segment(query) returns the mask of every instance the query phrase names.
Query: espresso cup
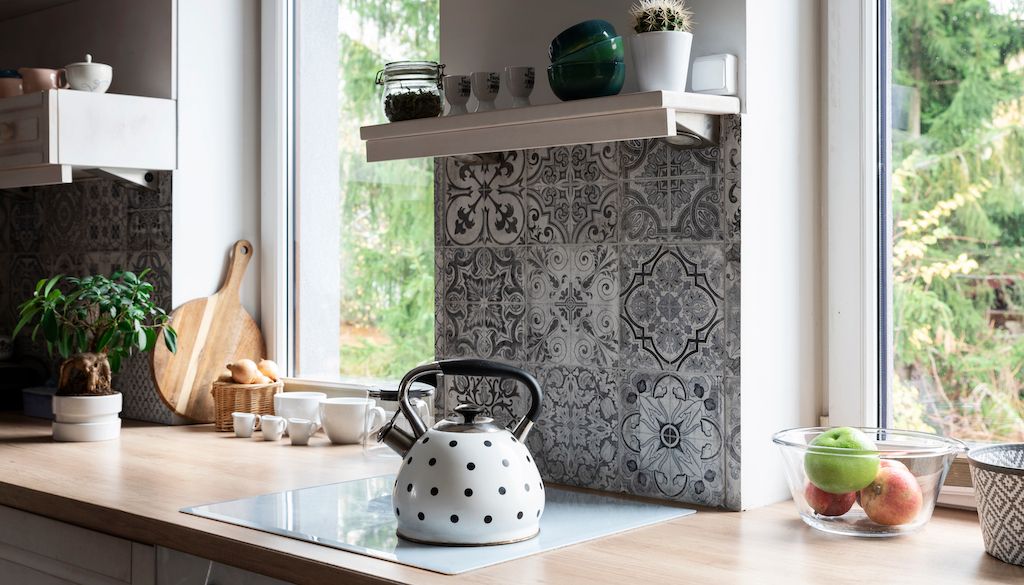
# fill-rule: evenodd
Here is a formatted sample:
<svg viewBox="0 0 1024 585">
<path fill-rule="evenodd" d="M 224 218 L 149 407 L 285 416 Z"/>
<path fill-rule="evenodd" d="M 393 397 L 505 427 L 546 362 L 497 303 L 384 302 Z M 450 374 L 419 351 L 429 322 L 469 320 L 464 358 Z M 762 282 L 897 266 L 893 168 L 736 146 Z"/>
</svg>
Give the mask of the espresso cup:
<svg viewBox="0 0 1024 585">
<path fill-rule="evenodd" d="M 442 81 L 443 89 L 445 97 L 450 107 L 447 116 L 458 115 L 469 113 L 466 106 L 471 93 L 471 80 L 470 76 L 464 75 L 446 75 Z"/>
<path fill-rule="evenodd" d="M 17 70 L 21 76 L 23 93 L 27 94 L 42 91 L 53 89 L 60 89 L 68 87 L 65 69 L 35 68 L 24 67 Z"/>
<path fill-rule="evenodd" d="M 531 105 L 529 97 L 533 90 L 535 85 L 535 71 L 534 67 L 528 66 L 507 66 L 505 70 L 507 87 L 513 98 L 512 105 L 513 108 L 524 107 Z"/>
<path fill-rule="evenodd" d="M 471 75 L 471 81 L 472 91 L 478 102 L 476 112 L 490 111 L 495 109 L 494 102 L 499 93 L 501 76 L 495 72 L 473 72 Z"/>
<path fill-rule="evenodd" d="M 260 419 L 258 415 L 252 413 L 242 412 L 233 412 L 232 417 L 235 436 L 241 438 L 246 438 L 251 437 Z"/>
<path fill-rule="evenodd" d="M 330 441 L 335 444 L 359 444 L 367 434 L 375 432 L 383 425 L 386 419 L 386 413 L 382 408 L 376 407 L 374 399 L 364 398 L 326 398 L 320 402 L 320 412 L 322 425 Z"/>
<path fill-rule="evenodd" d="M 269 441 L 277 441 L 281 439 L 287 427 L 287 420 L 279 416 L 271 415 L 263 415 L 260 419 L 260 424 L 264 440 Z"/>
<path fill-rule="evenodd" d="M 318 430 L 319 425 L 314 421 L 298 418 L 289 418 L 287 422 L 288 432 L 292 445 L 307 445 L 311 436 Z"/>
</svg>

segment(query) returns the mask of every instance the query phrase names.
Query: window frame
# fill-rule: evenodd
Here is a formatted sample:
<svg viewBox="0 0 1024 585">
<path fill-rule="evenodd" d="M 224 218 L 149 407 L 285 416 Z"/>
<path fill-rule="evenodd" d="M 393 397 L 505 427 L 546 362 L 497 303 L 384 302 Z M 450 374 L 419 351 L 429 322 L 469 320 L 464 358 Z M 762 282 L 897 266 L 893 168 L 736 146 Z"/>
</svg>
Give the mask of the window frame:
<svg viewBox="0 0 1024 585">
<path fill-rule="evenodd" d="M 879 131 L 879 72 L 888 75 L 888 67 L 878 67 L 884 54 L 879 50 L 880 6 L 887 0 L 828 0 L 824 16 L 824 104 L 824 200 L 826 261 L 824 271 L 827 318 L 825 322 L 826 364 L 823 424 L 877 427 L 888 422 L 880 414 L 880 391 L 887 387 L 892 365 L 887 350 L 891 345 L 891 325 L 888 312 L 879 309 L 889 306 L 891 293 L 881 287 L 885 258 L 880 246 L 885 233 L 882 227 L 890 220 L 881 205 L 880 187 L 884 189 L 887 169 L 878 164 L 885 138 Z"/>
</svg>

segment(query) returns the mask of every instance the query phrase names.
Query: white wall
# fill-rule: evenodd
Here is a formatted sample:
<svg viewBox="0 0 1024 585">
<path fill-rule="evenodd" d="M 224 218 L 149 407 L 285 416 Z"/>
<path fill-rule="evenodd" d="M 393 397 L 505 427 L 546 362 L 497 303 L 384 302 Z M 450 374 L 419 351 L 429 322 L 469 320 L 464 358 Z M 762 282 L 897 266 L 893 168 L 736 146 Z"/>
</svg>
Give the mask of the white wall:
<svg viewBox="0 0 1024 585">
<path fill-rule="evenodd" d="M 779 456 L 771 442 L 771 433 L 786 428 L 816 424 L 821 400 L 818 390 L 822 381 L 820 276 L 821 256 L 820 211 L 820 139 L 819 4 L 811 0 L 793 0 L 785 2 L 748 2 L 746 8 L 747 87 L 746 113 L 742 115 L 742 219 L 741 382 L 741 480 L 744 509 L 788 499 Z"/>
<path fill-rule="evenodd" d="M 168 98 L 173 97 L 173 0 L 80 0 L 0 22 L 0 68 L 29 66 L 58 68 L 73 62 L 83 61 L 86 53 L 92 54 L 95 61 L 110 64 L 114 70 L 113 81 L 109 91 L 113 93 Z M 40 31 L 51 31 L 42 35 Z"/>
<path fill-rule="evenodd" d="M 256 260 L 250 264 L 242 289 L 243 305 L 259 320 L 260 244 L 260 132 L 259 3 L 254 0 L 177 0 L 177 81 L 179 132 L 178 137 L 179 166 L 173 177 L 173 195 L 172 284 L 174 305 L 214 293 L 223 281 L 229 249 L 237 239 L 250 239 L 257 251 Z"/>
<path fill-rule="evenodd" d="M 622 37 L 634 34 L 628 10 L 635 0 L 526 0 L 481 3 L 477 0 L 442 0 L 440 5 L 441 19 L 441 61 L 447 65 L 446 74 L 467 74 L 473 71 L 502 71 L 506 65 L 531 65 L 537 69 L 537 83 L 531 98 L 533 104 L 542 104 L 559 102 L 550 90 L 546 70 L 550 62 L 547 52 L 550 41 L 563 30 L 583 20 L 597 18 L 611 22 Z M 744 0 L 690 0 L 689 4 L 694 12 L 696 24 L 691 58 L 719 52 L 729 52 L 738 55 L 741 71 L 745 65 L 744 16 Z M 636 92 L 635 77 L 631 65 L 627 65 L 627 77 L 622 93 Z M 509 107 L 512 98 L 503 90 L 496 101 L 499 107 Z M 475 107 L 475 98 L 471 98 L 469 108 Z M 626 63 L 630 62 L 627 43 Z"/>
</svg>

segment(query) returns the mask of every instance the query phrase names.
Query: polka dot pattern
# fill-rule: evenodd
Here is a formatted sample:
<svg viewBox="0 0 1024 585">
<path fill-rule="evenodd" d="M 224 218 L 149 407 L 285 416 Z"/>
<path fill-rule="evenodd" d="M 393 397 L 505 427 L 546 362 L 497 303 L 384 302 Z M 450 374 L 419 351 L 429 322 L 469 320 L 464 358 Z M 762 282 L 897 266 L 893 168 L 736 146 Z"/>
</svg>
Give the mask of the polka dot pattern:
<svg viewBox="0 0 1024 585">
<path fill-rule="evenodd" d="M 410 449 L 400 470 L 393 499 L 400 534 L 409 538 L 429 542 L 442 541 L 457 544 L 474 544 L 515 541 L 531 537 L 537 533 L 544 506 L 543 484 L 532 457 L 523 443 L 515 440 L 510 433 L 452 433 L 431 429 Z"/>
</svg>

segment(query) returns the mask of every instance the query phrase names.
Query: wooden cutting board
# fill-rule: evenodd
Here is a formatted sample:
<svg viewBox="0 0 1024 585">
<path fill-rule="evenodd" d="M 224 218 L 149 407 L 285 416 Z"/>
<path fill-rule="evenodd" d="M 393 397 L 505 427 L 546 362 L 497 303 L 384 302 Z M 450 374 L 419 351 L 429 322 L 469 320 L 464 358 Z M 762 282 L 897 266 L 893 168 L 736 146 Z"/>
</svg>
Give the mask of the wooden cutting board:
<svg viewBox="0 0 1024 585">
<path fill-rule="evenodd" d="M 266 357 L 266 345 L 259 327 L 241 304 L 239 291 L 247 266 L 255 253 L 250 242 L 240 239 L 233 248 L 226 279 L 221 289 L 211 296 L 190 301 L 178 307 L 171 313 L 171 323 L 178 335 L 176 354 L 169 353 L 161 338 L 152 354 L 152 369 L 157 389 L 163 401 L 176 413 L 197 422 L 213 422 L 215 418 L 211 384 L 225 369 L 226 364 L 237 359 L 248 358 L 257 361 Z"/>
</svg>

